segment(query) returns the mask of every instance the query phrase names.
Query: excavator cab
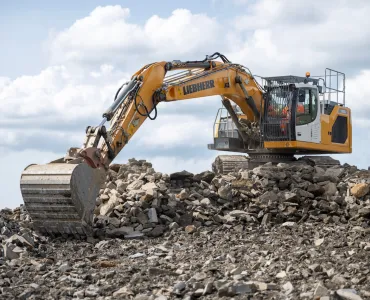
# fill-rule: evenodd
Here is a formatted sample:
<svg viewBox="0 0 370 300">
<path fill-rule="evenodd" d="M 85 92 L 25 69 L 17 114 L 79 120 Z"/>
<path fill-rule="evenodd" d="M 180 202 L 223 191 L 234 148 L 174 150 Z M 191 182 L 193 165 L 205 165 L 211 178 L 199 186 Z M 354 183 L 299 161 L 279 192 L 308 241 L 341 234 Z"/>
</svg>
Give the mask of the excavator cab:
<svg viewBox="0 0 370 300">
<path fill-rule="evenodd" d="M 290 76 L 285 76 L 264 78 L 266 94 L 266 106 L 271 106 L 276 114 L 272 116 L 265 111 L 263 119 L 261 121 L 261 137 L 265 148 L 279 151 L 292 152 L 293 154 L 338 153 L 351 153 L 351 112 L 349 108 L 345 106 L 345 74 L 328 68 L 325 71 L 325 78 L 311 78 L 309 72 L 306 77 Z M 280 106 L 284 106 L 287 113 L 280 113 Z M 285 131 L 281 131 L 281 124 L 284 124 Z"/>
<path fill-rule="evenodd" d="M 248 153 L 249 158 L 254 157 L 260 164 L 262 156 L 265 161 L 273 161 L 294 160 L 294 155 L 309 155 L 327 153 L 352 153 L 352 145 L 351 110 L 345 106 L 345 74 L 328 68 L 326 68 L 324 78 L 312 77 L 307 72 L 306 77 L 300 76 L 281 76 L 260 78 L 264 89 L 264 101 L 258 129 L 258 142 L 256 142 L 256 129 L 254 133 L 254 143 L 245 142 L 240 134 L 241 130 L 251 131 L 249 127 L 242 127 L 245 117 L 238 109 L 231 110 L 226 108 L 219 109 L 214 125 L 214 143 L 208 145 L 208 149 L 215 150 Z M 232 114 L 238 119 L 238 124 L 232 121 Z M 224 155 L 224 161 L 229 159 Z"/>
</svg>

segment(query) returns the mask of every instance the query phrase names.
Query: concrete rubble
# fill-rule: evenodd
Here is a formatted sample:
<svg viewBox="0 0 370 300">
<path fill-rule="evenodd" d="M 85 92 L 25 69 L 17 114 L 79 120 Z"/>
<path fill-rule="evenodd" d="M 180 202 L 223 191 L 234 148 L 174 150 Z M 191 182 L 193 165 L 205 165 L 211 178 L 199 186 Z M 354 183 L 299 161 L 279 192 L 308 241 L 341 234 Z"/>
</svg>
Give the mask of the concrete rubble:
<svg viewBox="0 0 370 300">
<path fill-rule="evenodd" d="M 5 209 L 0 211 L 0 299 L 157 299 L 344 299 L 370 299 L 370 172 L 347 165 L 324 168 L 302 164 L 288 165 L 282 163 L 276 166 L 268 164 L 249 170 L 244 170 L 226 175 L 216 175 L 210 171 L 194 174 L 184 171 L 168 175 L 155 171 L 148 161 L 131 159 L 126 165 L 112 165 L 96 202 L 94 221 L 94 236 L 83 241 L 56 239 L 39 235 L 32 230 L 32 222 L 23 206 L 14 210 Z"/>
</svg>

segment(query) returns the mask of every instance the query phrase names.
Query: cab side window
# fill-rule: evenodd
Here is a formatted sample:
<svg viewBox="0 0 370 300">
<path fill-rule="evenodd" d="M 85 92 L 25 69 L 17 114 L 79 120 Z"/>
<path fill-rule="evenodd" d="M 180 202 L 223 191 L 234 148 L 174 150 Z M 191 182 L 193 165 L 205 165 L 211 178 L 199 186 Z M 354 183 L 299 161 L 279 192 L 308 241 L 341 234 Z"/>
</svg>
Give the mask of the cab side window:
<svg viewBox="0 0 370 300">
<path fill-rule="evenodd" d="M 297 104 L 296 111 L 296 125 L 302 125 L 307 124 L 315 120 L 317 112 L 317 99 L 315 91 L 311 89 L 307 88 L 300 88 L 298 94 Z"/>
</svg>

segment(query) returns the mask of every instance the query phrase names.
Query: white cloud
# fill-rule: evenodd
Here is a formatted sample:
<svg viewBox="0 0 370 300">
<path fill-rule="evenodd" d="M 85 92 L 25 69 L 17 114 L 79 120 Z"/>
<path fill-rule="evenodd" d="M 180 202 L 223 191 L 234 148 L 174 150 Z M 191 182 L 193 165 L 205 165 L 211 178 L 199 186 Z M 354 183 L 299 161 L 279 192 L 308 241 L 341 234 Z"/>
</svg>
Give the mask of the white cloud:
<svg viewBox="0 0 370 300">
<path fill-rule="evenodd" d="M 66 120 L 90 116 L 100 113 L 105 106 L 113 100 L 114 92 L 122 82 L 122 72 L 116 71 L 102 66 L 101 70 L 96 71 L 95 74 L 102 74 L 105 80 L 95 79 L 85 71 L 74 69 L 71 70 L 64 66 L 51 66 L 44 70 L 39 75 L 33 76 L 22 76 L 12 81 L 8 80 L 0 90 L 0 101 L 3 105 L 1 112 L 2 117 L 14 119 L 17 118 L 37 116 L 41 118 L 48 115 L 53 115 L 57 121 L 59 116 Z"/>
<path fill-rule="evenodd" d="M 97 64 L 108 63 L 123 64 L 138 67 L 132 62 L 150 63 L 152 59 L 159 60 L 170 60 L 177 59 L 184 54 L 202 53 L 206 55 L 215 44 L 221 44 L 221 40 L 217 39 L 217 34 L 222 29 L 215 19 L 211 18 L 204 14 L 192 14 L 188 9 L 176 9 L 167 19 L 154 15 L 142 26 L 129 22 L 130 9 L 114 6 L 98 7 L 91 12 L 89 16 L 76 21 L 72 26 L 61 32 L 54 34 L 49 42 L 52 63 L 74 63 Z"/>
<path fill-rule="evenodd" d="M 252 72 L 261 75 L 274 75 L 303 74 L 309 70 L 313 75 L 317 74 L 321 75 L 325 67 L 329 67 L 340 70 L 352 75 L 362 68 L 370 68 L 370 60 L 366 52 L 370 45 L 370 27 L 366 26 L 368 16 L 370 12 L 370 2 L 366 1 L 349 1 L 341 1 L 329 0 L 318 5 L 314 1 L 309 2 L 301 0 L 294 1 L 286 0 L 277 1 L 273 0 L 254 1 L 244 9 L 240 9 L 239 14 L 231 24 L 234 28 L 233 38 L 235 42 L 229 55 L 232 61 L 239 61 L 251 68 Z M 350 21 L 347 16 L 351 16 Z"/>
<path fill-rule="evenodd" d="M 76 142 L 75 136 L 81 136 L 78 145 L 82 145 L 82 139 L 86 126 L 98 124 L 102 118 L 102 114 L 113 101 L 114 94 L 119 86 L 130 77 L 108 65 L 103 65 L 92 74 L 82 69 L 63 66 L 51 66 L 34 76 L 22 76 L 14 80 L 3 80 L 4 84 L 0 88 L 0 102 L 2 106 L 0 113 L 0 145 L 14 146 L 28 148 L 42 146 L 40 142 L 59 145 L 60 141 L 65 140 L 70 143 Z"/>
<path fill-rule="evenodd" d="M 144 146 L 159 150 L 162 148 L 171 148 L 182 145 L 184 148 L 185 153 L 187 148 L 198 146 L 204 146 L 207 140 L 212 139 L 212 130 L 213 120 L 208 118 L 207 119 L 203 119 L 197 116 L 173 114 L 174 115 L 162 115 L 154 124 L 148 120 L 142 134 L 139 135 L 138 143 Z M 173 105 L 177 105 L 174 102 Z"/>
</svg>

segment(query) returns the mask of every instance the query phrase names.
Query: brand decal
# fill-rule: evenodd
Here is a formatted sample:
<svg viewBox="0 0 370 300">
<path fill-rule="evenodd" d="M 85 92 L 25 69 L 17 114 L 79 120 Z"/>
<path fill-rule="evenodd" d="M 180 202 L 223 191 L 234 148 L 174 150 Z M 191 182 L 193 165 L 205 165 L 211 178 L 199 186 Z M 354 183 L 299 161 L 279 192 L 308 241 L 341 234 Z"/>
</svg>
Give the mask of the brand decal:
<svg viewBox="0 0 370 300">
<path fill-rule="evenodd" d="M 184 95 L 190 94 L 196 92 L 209 89 L 215 87 L 214 82 L 214 80 L 209 80 L 207 81 L 206 81 L 195 84 L 188 85 L 183 87 L 183 91 Z"/>
</svg>

